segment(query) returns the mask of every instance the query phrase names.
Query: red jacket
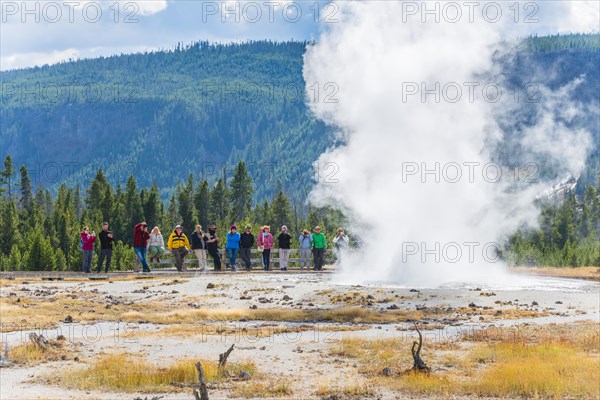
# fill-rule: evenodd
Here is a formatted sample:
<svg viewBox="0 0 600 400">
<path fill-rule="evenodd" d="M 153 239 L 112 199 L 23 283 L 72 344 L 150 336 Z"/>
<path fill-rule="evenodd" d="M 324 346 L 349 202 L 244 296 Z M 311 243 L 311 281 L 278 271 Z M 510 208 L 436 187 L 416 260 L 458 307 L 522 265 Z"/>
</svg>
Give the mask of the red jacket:
<svg viewBox="0 0 600 400">
<path fill-rule="evenodd" d="M 264 246 L 264 249 L 272 249 L 273 247 L 274 239 L 271 233 L 268 234 L 268 236 L 264 236 L 262 232 L 258 234 L 258 239 L 257 241 L 259 246 Z"/>
<path fill-rule="evenodd" d="M 142 226 L 139 222 L 134 228 L 134 239 L 133 246 L 136 247 L 141 247 L 145 248 L 150 237 L 150 234 L 147 232 L 142 230 Z"/>
<path fill-rule="evenodd" d="M 94 243 L 96 239 L 96 237 L 97 236 L 84 233 L 81 233 L 80 236 L 82 240 L 83 244 L 82 246 L 82 250 L 94 250 Z"/>
</svg>

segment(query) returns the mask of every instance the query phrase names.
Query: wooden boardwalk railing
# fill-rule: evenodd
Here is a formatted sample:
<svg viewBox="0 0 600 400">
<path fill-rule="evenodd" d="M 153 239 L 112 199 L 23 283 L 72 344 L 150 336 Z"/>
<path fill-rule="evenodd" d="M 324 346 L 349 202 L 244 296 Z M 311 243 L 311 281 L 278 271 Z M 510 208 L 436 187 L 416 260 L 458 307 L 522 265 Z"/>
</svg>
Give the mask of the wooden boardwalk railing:
<svg viewBox="0 0 600 400">
<path fill-rule="evenodd" d="M 168 250 L 161 258 L 160 263 L 149 263 L 150 268 L 160 268 L 164 266 L 169 266 L 175 263 L 175 259 Z M 300 268 L 300 249 L 290 249 L 290 256 L 288 260 L 288 268 Z M 262 254 L 258 250 L 253 248 L 251 251 L 251 260 L 253 268 L 260 266 L 262 269 Z M 279 249 L 271 249 L 270 262 L 270 267 L 274 269 L 279 267 L 280 262 Z M 333 264 L 336 260 L 332 250 L 327 248 L 324 259 L 325 264 Z M 185 260 L 185 265 L 198 266 L 198 262 L 192 250 Z M 225 266 L 229 264 L 229 260 L 225 249 L 220 249 L 219 253 L 221 257 L 221 263 Z M 237 263 L 237 268 L 242 269 L 246 267 L 238 252 Z M 138 270 L 141 266 L 137 257 L 134 263 L 134 270 Z M 210 269 L 213 265 L 212 257 L 208 256 L 207 263 Z M 312 268 L 314 257 L 312 253 L 310 259 Z"/>
</svg>

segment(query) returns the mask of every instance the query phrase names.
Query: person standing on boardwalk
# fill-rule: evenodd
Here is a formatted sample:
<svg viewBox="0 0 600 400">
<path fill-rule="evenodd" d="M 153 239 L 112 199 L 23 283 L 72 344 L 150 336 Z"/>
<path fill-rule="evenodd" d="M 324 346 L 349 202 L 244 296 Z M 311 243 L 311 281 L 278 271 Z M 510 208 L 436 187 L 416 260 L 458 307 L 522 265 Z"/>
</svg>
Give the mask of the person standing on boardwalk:
<svg viewBox="0 0 600 400">
<path fill-rule="evenodd" d="M 290 250 L 291 246 L 291 241 L 292 237 L 287 231 L 287 226 L 281 226 L 281 231 L 278 237 L 279 256 L 280 262 L 280 271 L 286 271 L 289 259 Z"/>
<path fill-rule="evenodd" d="M 94 247 L 94 243 L 96 239 L 95 232 L 89 233 L 89 229 L 86 225 L 80 235 L 82 246 L 83 257 L 82 272 L 87 273 L 91 273 L 90 269 Z"/>
<path fill-rule="evenodd" d="M 243 261 L 245 265 L 245 269 L 249 272 L 252 268 L 251 255 L 251 250 L 254 245 L 255 241 L 255 237 L 251 232 L 251 226 L 247 225 L 244 232 L 240 236 L 240 257 Z"/>
<path fill-rule="evenodd" d="M 171 234 L 168 240 L 167 246 L 175 258 L 177 271 L 181 272 L 183 269 L 185 258 L 189 252 L 190 244 L 187 236 L 183 233 L 183 229 L 181 225 L 177 225 Z"/>
<path fill-rule="evenodd" d="M 151 264 L 155 258 L 157 263 L 160 263 L 160 257 L 165 253 L 164 244 L 164 239 L 160 231 L 159 227 L 155 226 L 151 231 L 149 240 L 147 246 L 147 254 L 150 258 L 150 262 Z"/>
<path fill-rule="evenodd" d="M 274 243 L 274 239 L 272 235 L 269 231 L 270 231 L 270 227 L 268 225 L 264 225 L 262 233 L 259 236 L 257 241 L 258 243 L 259 249 L 262 249 L 263 261 L 264 270 L 267 271 L 270 269 L 270 253 Z"/>
<path fill-rule="evenodd" d="M 300 267 L 302 271 L 306 266 L 307 270 L 310 268 L 311 248 L 312 243 L 313 239 L 310 233 L 307 229 L 304 229 L 302 234 L 298 238 L 300 245 Z"/>
<path fill-rule="evenodd" d="M 333 240 L 333 244 L 335 249 L 336 259 L 337 264 L 341 263 L 342 258 L 342 254 L 348 249 L 349 245 L 349 239 L 347 235 L 345 235 L 343 228 L 338 228 L 337 233 Z"/>
<path fill-rule="evenodd" d="M 208 231 L 207 250 L 209 255 L 213 256 L 214 266 L 214 271 L 221 271 L 221 261 L 219 253 L 219 247 L 220 239 L 216 232 L 216 228 L 215 224 L 211 224 Z"/>
<path fill-rule="evenodd" d="M 146 222 L 141 222 L 136 224 L 134 228 L 134 240 L 133 244 L 134 248 L 134 251 L 143 267 L 143 272 L 151 272 L 146 260 L 147 245 L 150 235 L 148 231 L 148 227 Z"/>
<path fill-rule="evenodd" d="M 325 235 L 321 231 L 320 226 L 316 226 L 312 235 L 313 242 L 312 244 L 314 260 L 314 270 L 319 270 L 319 271 L 323 269 L 324 260 L 324 256 L 326 248 L 326 239 Z"/>
<path fill-rule="evenodd" d="M 202 225 L 196 225 L 195 230 L 191 235 L 192 243 L 192 248 L 198 260 L 198 265 L 199 269 L 203 270 L 207 270 L 207 242 L 208 238 L 202 231 Z"/>
<path fill-rule="evenodd" d="M 100 253 L 97 265 L 97 273 L 101 272 L 103 262 L 106 258 L 105 271 L 107 274 L 111 266 L 112 252 L 114 237 L 113 233 L 109 229 L 109 225 L 107 221 L 102 224 L 102 230 L 99 234 L 99 238 L 101 246 Z"/>
<path fill-rule="evenodd" d="M 239 251 L 240 241 L 240 235 L 237 231 L 237 227 L 233 224 L 230 228 L 230 232 L 227 233 L 226 238 L 226 250 L 229 260 L 230 266 L 233 272 L 237 270 L 237 255 Z"/>
</svg>

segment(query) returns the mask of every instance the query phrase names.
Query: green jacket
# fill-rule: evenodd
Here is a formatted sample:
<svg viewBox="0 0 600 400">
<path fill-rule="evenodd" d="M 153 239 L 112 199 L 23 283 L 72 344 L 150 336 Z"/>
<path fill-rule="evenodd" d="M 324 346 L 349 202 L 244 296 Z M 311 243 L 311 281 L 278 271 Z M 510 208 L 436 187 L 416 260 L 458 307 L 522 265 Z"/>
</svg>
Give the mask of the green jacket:
<svg viewBox="0 0 600 400">
<path fill-rule="evenodd" d="M 316 234 L 318 233 L 312 233 L 313 242 L 312 243 L 312 247 L 318 249 L 322 249 L 326 248 L 326 238 L 324 234 L 322 233 Z"/>
</svg>

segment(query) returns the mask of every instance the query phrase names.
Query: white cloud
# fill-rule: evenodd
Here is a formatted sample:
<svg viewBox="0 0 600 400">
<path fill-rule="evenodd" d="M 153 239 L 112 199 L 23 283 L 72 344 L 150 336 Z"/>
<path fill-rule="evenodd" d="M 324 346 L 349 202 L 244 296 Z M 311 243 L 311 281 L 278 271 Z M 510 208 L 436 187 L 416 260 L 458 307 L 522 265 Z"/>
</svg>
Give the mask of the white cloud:
<svg viewBox="0 0 600 400">
<path fill-rule="evenodd" d="M 74 48 L 69 48 L 62 50 L 56 50 L 48 52 L 40 52 L 18 53 L 7 56 L 0 57 L 0 70 L 7 70 L 28 67 L 34 65 L 40 66 L 46 64 L 53 64 L 71 59 L 77 59 L 81 56 L 79 50 Z"/>
</svg>

